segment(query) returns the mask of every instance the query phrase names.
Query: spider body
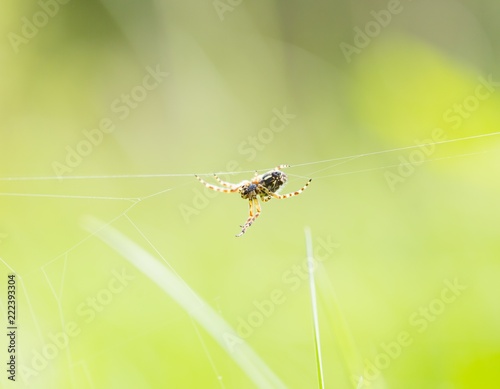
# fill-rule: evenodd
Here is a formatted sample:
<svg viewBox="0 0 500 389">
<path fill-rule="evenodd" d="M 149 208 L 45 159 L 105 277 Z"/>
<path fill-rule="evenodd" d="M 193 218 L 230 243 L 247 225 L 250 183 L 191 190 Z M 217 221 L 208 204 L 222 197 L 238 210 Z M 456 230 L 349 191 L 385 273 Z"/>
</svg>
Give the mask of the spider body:
<svg viewBox="0 0 500 389">
<path fill-rule="evenodd" d="M 234 193 L 239 192 L 242 198 L 249 200 L 249 216 L 246 222 L 241 226 L 242 230 L 236 237 L 243 235 L 261 213 L 261 209 L 259 201 L 259 196 L 264 203 L 274 198 L 279 199 L 283 199 L 299 195 L 306 189 L 311 181 L 311 178 L 300 190 L 283 195 L 275 193 L 288 181 L 287 175 L 280 170 L 290 165 L 280 165 L 268 172 L 261 175 L 256 173 L 252 180 L 245 180 L 237 184 L 228 183 L 222 180 L 214 173 L 214 178 L 223 186 L 221 187 L 212 185 L 202 179 L 196 175 L 196 177 L 203 185 L 212 190 L 225 193 Z"/>
<path fill-rule="evenodd" d="M 269 192 L 276 193 L 287 181 L 287 175 L 281 171 L 276 169 L 260 176 L 259 177 L 261 185 Z M 261 194 L 261 199 L 265 202 L 269 201 L 273 197 L 269 193 Z"/>
<path fill-rule="evenodd" d="M 278 170 L 273 171 L 269 172 L 262 175 L 260 180 L 263 186 L 271 192 L 277 192 L 281 186 L 285 185 L 288 179 L 286 174 Z"/>
</svg>

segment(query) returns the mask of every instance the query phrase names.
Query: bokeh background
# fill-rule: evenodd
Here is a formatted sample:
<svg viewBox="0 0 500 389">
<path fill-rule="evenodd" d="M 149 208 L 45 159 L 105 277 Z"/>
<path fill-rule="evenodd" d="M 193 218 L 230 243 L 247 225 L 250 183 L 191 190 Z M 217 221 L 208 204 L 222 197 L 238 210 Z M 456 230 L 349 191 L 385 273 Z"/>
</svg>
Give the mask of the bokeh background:
<svg viewBox="0 0 500 389">
<path fill-rule="evenodd" d="M 18 277 L 18 381 L 9 382 L 4 368 L 0 376 L 1 388 L 255 388 L 255 383 L 197 322 L 145 275 L 86 229 L 84 218 L 89 215 L 108 223 L 170 268 L 235 329 L 288 388 L 317 388 L 318 384 L 310 291 L 303 267 L 306 256 L 304 226 L 310 226 L 317 261 L 316 278 L 325 388 L 492 388 L 498 386 L 500 361 L 499 256 L 500 185 L 498 180 L 500 111 L 500 2 L 493 0 L 467 1 L 236 1 L 45 0 L 4 3 L 1 14 L 0 250 L 2 322 L 6 325 L 6 280 L 13 271 Z M 247 204 L 237 195 L 208 193 L 193 176 L 218 172 L 234 183 L 284 163 L 291 164 L 287 189 L 293 191 L 313 177 L 311 187 L 299 197 L 264 204 L 261 216 L 242 238 L 234 238 L 247 214 Z M 6 336 L 0 340 L 0 362 L 8 361 Z"/>
</svg>

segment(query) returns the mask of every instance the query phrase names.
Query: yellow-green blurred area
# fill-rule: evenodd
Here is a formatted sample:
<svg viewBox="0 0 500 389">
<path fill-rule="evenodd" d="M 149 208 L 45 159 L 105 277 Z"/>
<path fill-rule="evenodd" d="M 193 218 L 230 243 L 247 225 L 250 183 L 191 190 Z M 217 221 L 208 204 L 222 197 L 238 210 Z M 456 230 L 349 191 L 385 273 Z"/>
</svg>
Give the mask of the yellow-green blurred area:
<svg viewBox="0 0 500 389">
<path fill-rule="evenodd" d="M 8 380 L 8 336 L 0 339 L 1 388 L 51 388 L 319 388 L 312 308 L 317 301 L 324 388 L 468 389 L 497 387 L 500 377 L 499 241 L 500 157 L 500 4 L 497 0 L 463 1 L 194 1 L 43 0 L 28 2 L 5 2 L 1 11 L 0 265 L 1 327 L 7 332 L 7 274 L 17 274 L 17 382 Z M 170 268 L 241 336 L 282 384 L 260 385 L 200 324 L 145 274 L 84 227 L 88 215 L 103 221 Z M 285 163 L 289 181 L 281 193 L 294 192 L 312 178 L 310 187 L 298 197 L 262 203 L 262 214 L 241 238 L 235 237 L 248 215 L 248 201 L 235 194 L 214 193 L 197 182 L 194 173 L 217 185 L 210 173 L 221 172 L 221 178 L 235 183 Z M 305 226 L 312 230 L 317 300 L 312 299 L 306 269 Z"/>
</svg>

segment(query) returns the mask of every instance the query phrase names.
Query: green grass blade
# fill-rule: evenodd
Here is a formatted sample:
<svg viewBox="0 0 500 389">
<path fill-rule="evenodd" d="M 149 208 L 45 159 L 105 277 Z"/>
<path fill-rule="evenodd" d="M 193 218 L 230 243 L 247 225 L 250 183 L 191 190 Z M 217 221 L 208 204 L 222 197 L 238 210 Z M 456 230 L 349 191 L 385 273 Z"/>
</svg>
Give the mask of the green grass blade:
<svg viewBox="0 0 500 389">
<path fill-rule="evenodd" d="M 258 388 L 265 389 L 286 389 L 286 385 L 279 378 L 244 340 L 240 338 L 230 325 L 219 315 L 178 276 L 164 265 L 152 255 L 120 232 L 105 223 L 94 218 L 88 217 L 82 222 L 85 228 L 119 253 L 133 265 L 153 281 L 207 331 L 242 369 Z"/>
<path fill-rule="evenodd" d="M 324 378 L 322 358 L 319 325 L 316 291 L 314 275 L 314 271 L 315 263 L 313 253 L 313 248 L 310 228 L 305 228 L 307 259 L 308 263 L 309 281 L 313 319 L 314 325 L 314 334 L 315 348 L 317 368 L 319 388 L 324 389 Z"/>
</svg>

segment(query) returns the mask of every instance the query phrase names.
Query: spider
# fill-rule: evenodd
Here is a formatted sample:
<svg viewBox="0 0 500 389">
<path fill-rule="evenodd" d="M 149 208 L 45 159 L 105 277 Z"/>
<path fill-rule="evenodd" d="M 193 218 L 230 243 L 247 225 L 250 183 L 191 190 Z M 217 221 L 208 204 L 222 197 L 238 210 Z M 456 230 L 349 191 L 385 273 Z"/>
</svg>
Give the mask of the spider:
<svg viewBox="0 0 500 389">
<path fill-rule="evenodd" d="M 261 207 L 258 199 L 259 195 L 262 201 L 267 202 L 273 198 L 278 199 L 284 199 L 299 195 L 310 185 L 311 179 L 301 188 L 297 191 L 282 195 L 275 193 L 287 182 L 288 176 L 280 170 L 291 166 L 288 165 L 280 165 L 268 172 L 258 176 L 257 171 L 252 180 L 245 180 L 237 184 L 233 184 L 222 180 L 214 173 L 214 177 L 223 187 L 211 185 L 197 175 L 195 175 L 198 180 L 209 189 L 219 192 L 226 193 L 234 193 L 239 192 L 242 198 L 249 200 L 249 214 L 248 218 L 244 224 L 240 226 L 243 230 L 235 237 L 241 237 L 253 223 L 261 213 Z"/>
</svg>

